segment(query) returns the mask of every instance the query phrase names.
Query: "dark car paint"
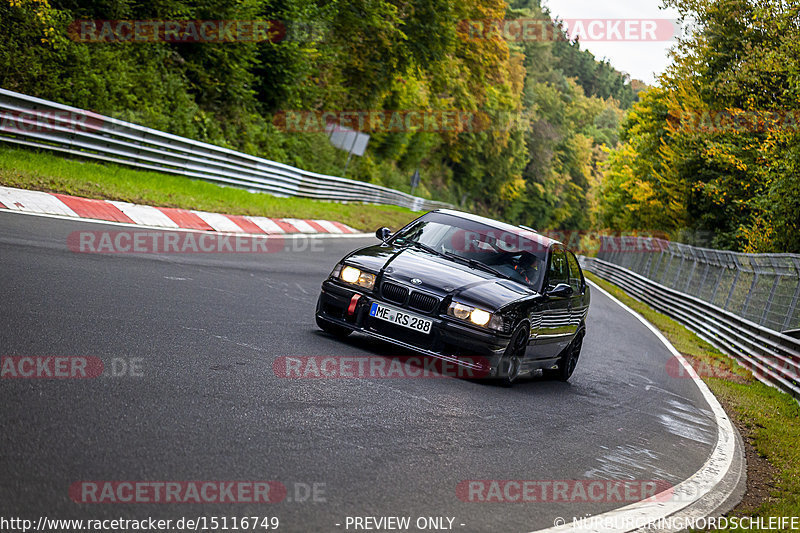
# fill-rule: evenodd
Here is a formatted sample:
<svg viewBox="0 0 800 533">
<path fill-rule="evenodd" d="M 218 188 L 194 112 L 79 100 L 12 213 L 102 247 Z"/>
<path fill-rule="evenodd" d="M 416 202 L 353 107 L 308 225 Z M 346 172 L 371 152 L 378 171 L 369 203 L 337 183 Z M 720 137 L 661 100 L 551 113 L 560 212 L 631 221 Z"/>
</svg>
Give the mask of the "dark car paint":
<svg viewBox="0 0 800 533">
<path fill-rule="evenodd" d="M 412 278 L 420 279 L 423 283 L 416 287 L 441 297 L 450 296 L 469 304 L 478 304 L 487 311 L 494 312 L 510 301 L 525 296 L 531 296 L 539 294 L 522 285 L 457 261 L 408 246 L 395 246 L 391 244 L 384 244 L 367 247 L 353 252 L 344 259 L 345 263 L 402 283 L 409 286 Z"/>
<path fill-rule="evenodd" d="M 408 346 L 403 338 L 376 333 L 369 325 L 370 318 L 357 313 L 352 323 L 345 316 L 341 321 L 320 311 L 323 300 L 332 301 L 333 292 L 347 294 L 359 293 L 363 295 L 364 305 L 374 301 L 401 308 L 405 307 L 382 299 L 380 288 L 385 281 L 392 281 L 442 300 L 436 311 L 427 314 L 412 310 L 408 312 L 435 319 L 434 327 L 448 344 L 463 348 L 465 353 L 487 356 L 494 370 L 514 331 L 524 323 L 530 332 L 526 356 L 522 363 L 522 371 L 553 367 L 561 353 L 584 327 L 590 298 L 582 272 L 578 291 L 569 296 L 559 297 L 542 294 L 523 284 L 493 274 L 452 259 L 407 245 L 397 246 L 390 241 L 356 250 L 347 255 L 341 262 L 378 275 L 374 289 L 370 291 L 331 278 L 323 283 L 317 314 L 328 320 L 391 342 L 396 342 L 426 354 L 449 359 L 455 354 L 441 350 L 440 346 Z M 501 332 L 475 325 L 446 315 L 447 306 L 454 297 L 459 301 L 503 316 L 512 325 Z M 554 248 L 566 250 L 559 242 L 547 240 L 549 266 Z M 411 278 L 422 283 L 412 285 Z M 546 277 L 543 283 L 545 288 L 549 281 Z"/>
</svg>

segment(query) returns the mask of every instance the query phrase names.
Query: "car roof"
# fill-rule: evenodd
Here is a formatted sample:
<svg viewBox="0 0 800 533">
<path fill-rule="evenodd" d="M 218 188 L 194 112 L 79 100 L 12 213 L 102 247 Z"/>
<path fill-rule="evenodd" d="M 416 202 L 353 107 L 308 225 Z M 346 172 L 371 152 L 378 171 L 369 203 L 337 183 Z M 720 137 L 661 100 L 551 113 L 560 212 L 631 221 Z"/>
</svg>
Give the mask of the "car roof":
<svg viewBox="0 0 800 533">
<path fill-rule="evenodd" d="M 547 247 L 556 244 L 562 244 L 558 241 L 550 238 L 533 231 L 529 228 L 525 228 L 502 222 L 470 213 L 447 209 L 437 209 L 434 212 L 458 217 L 481 223 L 495 228 L 501 230 L 521 235 L 535 240 L 540 244 Z"/>
</svg>

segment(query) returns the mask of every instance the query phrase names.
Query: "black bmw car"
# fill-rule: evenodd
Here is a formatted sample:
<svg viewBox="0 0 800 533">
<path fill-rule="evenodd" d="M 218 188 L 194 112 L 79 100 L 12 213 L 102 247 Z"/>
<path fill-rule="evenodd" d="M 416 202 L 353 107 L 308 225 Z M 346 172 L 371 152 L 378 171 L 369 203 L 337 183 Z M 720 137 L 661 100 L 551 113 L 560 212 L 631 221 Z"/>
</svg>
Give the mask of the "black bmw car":
<svg viewBox="0 0 800 533">
<path fill-rule="evenodd" d="M 509 385 L 521 375 L 541 368 L 545 376 L 566 381 L 572 375 L 580 354 L 590 298 L 589 291 L 575 256 L 560 243 L 524 228 L 457 211 L 437 210 L 421 216 L 393 235 L 388 228 L 380 228 L 376 234 L 382 243 L 354 251 L 341 260 L 323 283 L 316 310 L 316 322 L 321 329 L 336 336 L 345 336 L 357 331 L 463 367 L 469 367 Z"/>
</svg>

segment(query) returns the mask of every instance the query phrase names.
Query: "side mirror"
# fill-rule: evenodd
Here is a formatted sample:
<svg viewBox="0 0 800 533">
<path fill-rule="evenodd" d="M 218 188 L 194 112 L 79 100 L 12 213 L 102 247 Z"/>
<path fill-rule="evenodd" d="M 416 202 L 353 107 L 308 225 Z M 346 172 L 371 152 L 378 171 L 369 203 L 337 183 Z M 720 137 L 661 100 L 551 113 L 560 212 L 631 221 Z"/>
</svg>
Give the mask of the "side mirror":
<svg viewBox="0 0 800 533">
<path fill-rule="evenodd" d="M 387 227 L 382 227 L 377 230 L 375 234 L 377 238 L 381 240 L 382 242 L 386 242 L 391 235 L 391 230 Z"/>
<path fill-rule="evenodd" d="M 565 283 L 559 283 L 554 287 L 547 290 L 546 293 L 547 296 L 556 297 L 568 297 L 572 295 L 573 291 L 572 287 Z"/>
</svg>

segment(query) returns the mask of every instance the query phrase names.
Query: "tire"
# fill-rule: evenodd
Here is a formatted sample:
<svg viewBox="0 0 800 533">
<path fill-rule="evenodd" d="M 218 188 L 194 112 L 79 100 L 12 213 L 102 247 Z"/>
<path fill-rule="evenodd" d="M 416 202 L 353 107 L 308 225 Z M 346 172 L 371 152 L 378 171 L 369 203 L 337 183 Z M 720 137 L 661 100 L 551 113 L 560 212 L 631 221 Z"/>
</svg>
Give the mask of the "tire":
<svg viewBox="0 0 800 533">
<path fill-rule="evenodd" d="M 340 338 L 344 338 L 348 336 L 352 333 L 351 329 L 332 323 L 316 315 L 316 322 L 319 328 L 326 332 L 330 334 Z"/>
<path fill-rule="evenodd" d="M 565 349 L 559 360 L 557 368 L 553 369 L 543 369 L 543 376 L 548 379 L 559 380 L 564 382 L 568 381 L 573 373 L 578 361 L 582 347 L 582 340 L 585 332 L 581 331 Z"/>
<path fill-rule="evenodd" d="M 527 345 L 528 337 L 528 330 L 524 322 L 518 326 L 511 338 L 505 352 L 502 357 L 498 365 L 497 377 L 500 384 L 510 388 L 519 376 L 522 362 Z"/>
</svg>

